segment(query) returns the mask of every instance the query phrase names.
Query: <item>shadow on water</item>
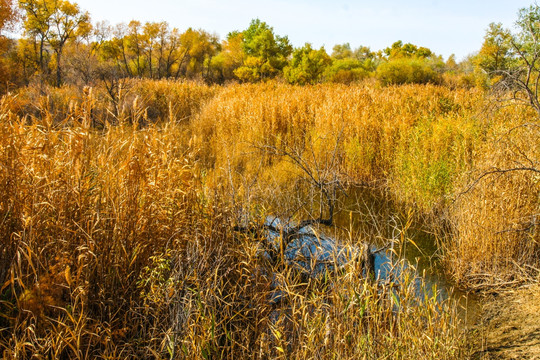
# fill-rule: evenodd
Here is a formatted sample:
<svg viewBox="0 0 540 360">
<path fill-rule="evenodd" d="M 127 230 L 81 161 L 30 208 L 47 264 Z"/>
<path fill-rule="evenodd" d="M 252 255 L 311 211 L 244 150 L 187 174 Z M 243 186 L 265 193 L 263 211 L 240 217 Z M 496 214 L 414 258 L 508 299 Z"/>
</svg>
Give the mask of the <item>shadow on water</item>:
<svg viewBox="0 0 540 360">
<path fill-rule="evenodd" d="M 400 245 L 396 253 L 410 264 L 414 265 L 419 275 L 423 275 L 427 286 L 438 289 L 440 299 L 452 298 L 458 302 L 460 316 L 466 325 L 473 324 L 480 312 L 480 305 L 479 300 L 474 294 L 466 293 L 455 287 L 445 273 L 440 258 L 441 253 L 438 245 L 436 236 L 425 223 L 417 220 L 413 222 L 409 211 L 394 203 L 386 193 L 371 188 L 361 187 L 353 187 L 348 190 L 347 196 L 341 197 L 341 211 L 336 218 L 336 226 L 343 228 L 348 228 L 362 241 L 368 241 L 377 247 L 386 246 L 390 240 Z M 384 263 L 390 259 L 382 259 L 387 253 L 383 253 L 379 260 Z"/>
<path fill-rule="evenodd" d="M 436 236 L 427 224 L 414 220 L 408 210 L 396 204 L 384 192 L 364 187 L 353 187 L 348 190 L 347 195 L 341 198 L 341 210 L 336 219 L 337 228 L 347 228 L 355 234 L 362 241 L 368 241 L 377 247 L 384 247 L 392 240 L 399 245 L 395 252 L 408 263 L 414 265 L 419 275 L 423 275 L 426 285 L 436 289 L 439 293 L 439 298 L 444 299 L 452 298 L 458 302 L 460 316 L 466 325 L 472 324 L 476 321 L 480 311 L 480 305 L 478 297 L 473 294 L 464 292 L 455 287 L 444 271 L 441 261 L 441 253 Z M 388 252 L 381 254 L 378 260 L 383 263 L 391 259 L 384 259 Z"/>
<path fill-rule="evenodd" d="M 435 295 L 442 301 L 451 298 L 458 302 L 460 316 L 465 325 L 473 324 L 479 313 L 480 303 L 473 295 L 462 292 L 455 288 L 445 275 L 439 259 L 440 255 L 435 234 L 429 232 L 424 224 L 412 222 L 410 214 L 400 209 L 384 194 L 365 187 L 357 187 L 349 190 L 348 194 L 339 199 L 341 211 L 335 217 L 335 229 L 331 232 L 306 226 L 300 233 L 284 250 L 284 256 L 287 261 L 303 271 L 308 276 L 316 276 L 327 271 L 333 271 L 351 261 L 356 261 L 360 253 L 360 245 L 365 242 L 370 243 L 375 259 L 375 278 L 386 279 L 398 269 L 393 264 L 404 258 L 406 266 L 413 266 L 419 276 L 423 275 L 425 288 L 418 288 L 419 294 L 424 291 Z M 271 227 L 286 229 L 288 225 L 281 223 L 280 218 L 268 217 L 266 221 Z M 278 250 L 279 247 L 280 232 L 269 230 L 268 237 Z M 276 292 L 272 300 L 280 300 L 281 294 Z"/>
</svg>

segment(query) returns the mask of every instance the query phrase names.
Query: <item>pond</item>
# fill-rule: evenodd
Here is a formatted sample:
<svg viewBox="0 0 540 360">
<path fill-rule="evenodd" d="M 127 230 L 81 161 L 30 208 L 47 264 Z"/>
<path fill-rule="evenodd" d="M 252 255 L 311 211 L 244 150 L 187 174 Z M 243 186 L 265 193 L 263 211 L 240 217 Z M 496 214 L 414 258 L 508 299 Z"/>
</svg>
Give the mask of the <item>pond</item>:
<svg viewBox="0 0 540 360">
<path fill-rule="evenodd" d="M 428 292 L 435 290 L 440 301 L 450 298 L 457 300 L 459 307 L 458 311 L 461 319 L 465 325 L 471 325 L 476 321 L 480 308 L 478 299 L 473 295 L 458 290 L 446 276 L 441 263 L 435 234 L 429 232 L 428 227 L 420 222 L 411 220 L 410 213 L 401 209 L 382 193 L 363 187 L 356 187 L 349 190 L 346 196 L 339 198 L 340 210 L 334 218 L 335 225 L 331 231 L 322 227 L 304 227 L 287 245 L 283 252 L 284 258 L 309 276 L 316 276 L 329 270 L 333 271 L 351 261 L 356 260 L 361 252 L 361 245 L 366 242 L 370 244 L 371 250 L 374 254 L 374 263 L 375 278 L 385 279 L 397 270 L 393 265 L 399 260 L 404 260 L 405 266 L 413 266 L 419 276 L 424 275 L 424 282 Z M 269 216 L 266 220 L 268 231 L 268 238 L 278 250 L 280 236 L 294 225 L 286 224 L 278 218 Z M 278 291 L 272 295 L 272 301 L 279 301 L 282 297 Z"/>
</svg>

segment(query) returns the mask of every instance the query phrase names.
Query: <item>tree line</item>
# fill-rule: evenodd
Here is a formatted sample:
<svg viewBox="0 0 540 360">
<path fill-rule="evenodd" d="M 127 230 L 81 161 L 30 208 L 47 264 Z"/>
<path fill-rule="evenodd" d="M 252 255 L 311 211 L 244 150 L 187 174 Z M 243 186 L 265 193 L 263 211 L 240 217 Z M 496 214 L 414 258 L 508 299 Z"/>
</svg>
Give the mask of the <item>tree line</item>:
<svg viewBox="0 0 540 360">
<path fill-rule="evenodd" d="M 520 62 L 520 55 L 512 52 L 512 35 L 499 24 L 491 24 L 487 31 L 484 43 L 479 52 L 458 64 L 453 55 L 446 60 L 424 47 L 397 41 L 385 50 L 373 51 L 364 45 L 354 49 L 347 43 L 334 46 L 330 55 L 323 47 L 316 49 L 309 43 L 294 49 L 287 36 L 279 36 L 270 25 L 258 19 L 253 20 L 245 30 L 231 32 L 222 40 L 216 35 L 201 29 L 190 28 L 182 32 L 165 22 L 142 22 L 134 20 L 126 24 L 110 25 L 104 22 L 92 23 L 90 14 L 68 0 L 0 0 L 0 80 L 3 90 L 36 82 L 59 86 L 66 83 L 89 85 L 99 81 L 109 82 L 130 77 L 160 79 L 166 78 L 183 79 L 199 79 L 209 83 L 223 84 L 230 81 L 255 82 L 278 78 L 293 84 L 313 84 L 321 82 L 351 83 L 368 78 L 376 78 L 384 85 L 411 83 L 447 83 L 464 86 L 485 85 L 495 76 L 494 72 Z M 536 6 L 529 9 L 523 9 L 519 16 L 521 22 L 529 14 L 529 21 L 538 21 L 531 14 L 539 14 Z M 3 33 L 13 30 L 18 26 L 23 29 L 22 37 L 16 39 L 9 38 Z"/>
</svg>

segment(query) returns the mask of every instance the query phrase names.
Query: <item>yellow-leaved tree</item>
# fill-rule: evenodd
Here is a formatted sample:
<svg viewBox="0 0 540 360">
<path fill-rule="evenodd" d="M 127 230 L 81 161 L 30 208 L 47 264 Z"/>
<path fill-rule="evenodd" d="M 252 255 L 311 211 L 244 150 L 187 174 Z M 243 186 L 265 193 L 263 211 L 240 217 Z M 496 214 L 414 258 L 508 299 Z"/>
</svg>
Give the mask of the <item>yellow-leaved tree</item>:
<svg viewBox="0 0 540 360">
<path fill-rule="evenodd" d="M 66 0 L 20 0 L 19 3 L 24 12 L 25 19 L 24 24 L 26 35 L 33 40 L 35 44 L 39 44 L 38 49 L 38 60 L 40 69 L 43 71 L 45 66 L 45 52 L 48 51 L 46 45 L 52 49 L 55 55 L 56 85 L 59 86 L 62 84 L 62 56 L 67 43 L 89 33 L 92 28 L 88 12 L 82 11 L 76 3 L 72 3 Z"/>
</svg>

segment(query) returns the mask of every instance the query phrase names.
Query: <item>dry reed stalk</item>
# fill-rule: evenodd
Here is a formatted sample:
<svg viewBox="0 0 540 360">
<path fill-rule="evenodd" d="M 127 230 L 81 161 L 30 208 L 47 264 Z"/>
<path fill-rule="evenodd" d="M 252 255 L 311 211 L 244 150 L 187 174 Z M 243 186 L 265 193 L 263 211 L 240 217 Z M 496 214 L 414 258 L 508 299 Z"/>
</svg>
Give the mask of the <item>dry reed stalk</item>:
<svg viewBox="0 0 540 360">
<path fill-rule="evenodd" d="M 424 158 L 437 151 L 442 139 L 453 141 L 468 132 L 467 126 L 445 138 L 443 129 L 458 118 L 461 125 L 476 108 L 479 93 L 431 86 L 378 88 L 331 85 L 300 88 L 280 84 L 236 85 L 219 89 L 199 84 L 145 81 L 122 90 L 123 119 L 107 110 L 103 89 L 94 89 L 73 99 L 68 88 L 56 90 L 26 119 L 12 114 L 27 109 L 22 98 L 2 107 L 0 129 L 0 202 L 4 229 L 10 233 L 0 239 L 7 250 L 0 255 L 13 260 L 0 265 L 5 285 L 1 292 L 0 347 L 5 358 L 55 357 L 74 358 L 100 357 L 105 358 L 149 357 L 176 358 L 352 358 L 461 358 L 463 337 L 455 321 L 454 306 L 425 292 L 419 301 L 414 271 L 402 270 L 402 278 L 381 282 L 364 282 L 359 268 L 351 267 L 340 273 L 318 278 L 307 278 L 286 263 L 269 263 L 258 251 L 258 238 L 232 232 L 238 209 L 245 209 L 254 220 L 280 206 L 293 209 L 297 191 L 312 195 L 289 163 L 254 151 L 253 144 L 296 149 L 306 160 L 324 170 L 330 163 L 343 182 L 386 181 L 398 195 L 402 171 L 396 165 L 398 152 L 414 152 L 417 144 L 408 138 L 422 121 L 435 117 L 440 127 L 433 132 L 432 145 L 422 148 Z M 466 152 L 449 146 L 439 157 Z M 269 301 L 278 287 L 284 299 L 277 303 Z M 343 142 L 336 141 L 336 128 L 343 132 Z M 451 164 L 459 171 L 461 159 Z"/>
</svg>

